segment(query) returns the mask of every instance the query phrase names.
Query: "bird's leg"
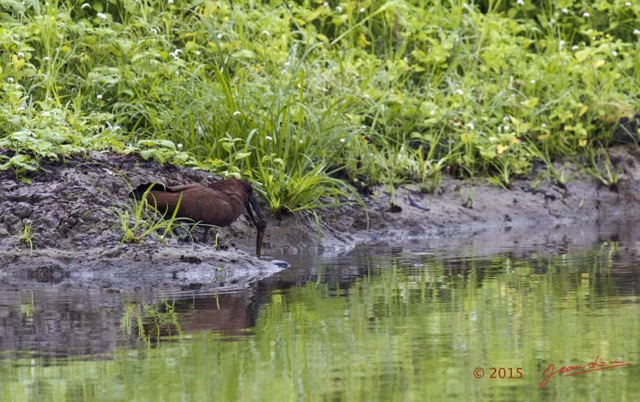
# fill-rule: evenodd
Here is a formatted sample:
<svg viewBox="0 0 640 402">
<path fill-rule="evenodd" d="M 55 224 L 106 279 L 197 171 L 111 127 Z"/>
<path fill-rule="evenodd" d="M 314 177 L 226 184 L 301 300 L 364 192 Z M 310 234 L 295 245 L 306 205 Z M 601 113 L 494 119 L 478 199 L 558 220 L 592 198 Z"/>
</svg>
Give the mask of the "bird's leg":
<svg viewBox="0 0 640 402">
<path fill-rule="evenodd" d="M 256 223 L 257 232 L 256 243 L 256 254 L 257 258 L 260 258 L 261 254 L 261 249 L 263 241 L 264 233 L 267 225 L 265 221 L 261 219 L 261 220 Z"/>
<path fill-rule="evenodd" d="M 182 225 L 178 224 L 176 225 L 172 225 L 171 229 L 170 229 L 172 237 L 176 237 L 179 242 L 186 242 L 186 240 L 187 236 L 185 235 L 181 235 L 181 230 L 184 229 Z M 157 229 L 158 234 L 162 235 L 163 231 L 162 229 Z M 187 235 L 189 232 L 187 229 Z"/>
<path fill-rule="evenodd" d="M 178 231 L 178 227 L 172 227 L 172 230 L 174 234 L 177 238 L 179 242 L 183 242 L 184 243 L 188 242 L 190 235 L 190 230 L 186 228 L 183 228 L 186 230 L 186 234 L 182 234 L 182 236 Z"/>
<path fill-rule="evenodd" d="M 211 226 L 209 225 L 205 225 L 205 229 L 203 234 L 201 242 L 204 243 L 206 243 L 207 242 L 208 232 L 210 230 Z"/>
</svg>

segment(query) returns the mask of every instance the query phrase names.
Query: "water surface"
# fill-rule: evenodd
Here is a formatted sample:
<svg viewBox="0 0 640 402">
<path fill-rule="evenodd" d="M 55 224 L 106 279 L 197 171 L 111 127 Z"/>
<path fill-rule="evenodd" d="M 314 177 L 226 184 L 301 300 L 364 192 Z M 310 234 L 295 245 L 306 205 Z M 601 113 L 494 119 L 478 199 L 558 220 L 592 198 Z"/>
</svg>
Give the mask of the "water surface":
<svg viewBox="0 0 640 402">
<path fill-rule="evenodd" d="M 163 294 L 72 289 L 31 290 L 3 290 L 0 294 L 0 391 L 5 400 L 182 400 L 347 401 L 501 400 L 505 401 L 572 400 L 640 400 L 640 297 L 638 244 L 612 236 L 575 249 L 563 245 L 478 248 L 475 244 L 408 244 L 389 247 L 362 247 L 345 257 L 277 256 L 290 261 L 293 267 L 242 292 L 222 294 L 204 290 Z M 554 374 L 544 387 L 539 387 L 552 363 L 558 371 L 563 366 L 587 366 L 568 372 L 575 375 Z"/>
</svg>

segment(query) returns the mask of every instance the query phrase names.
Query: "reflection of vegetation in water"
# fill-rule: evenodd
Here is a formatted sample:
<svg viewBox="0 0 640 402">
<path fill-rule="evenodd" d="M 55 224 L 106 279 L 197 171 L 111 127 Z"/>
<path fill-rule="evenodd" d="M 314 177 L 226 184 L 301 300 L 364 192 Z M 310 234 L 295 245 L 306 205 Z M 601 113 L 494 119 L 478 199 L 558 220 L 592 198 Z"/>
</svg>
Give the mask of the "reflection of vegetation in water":
<svg viewBox="0 0 640 402">
<path fill-rule="evenodd" d="M 179 336 L 183 334 L 179 319 L 174 309 L 174 303 L 166 300 L 159 305 L 149 305 L 137 303 L 131 303 L 126 305 L 120 325 L 123 332 L 131 335 L 133 330 L 137 328 L 137 334 L 138 338 L 148 344 L 160 342 L 162 338 L 167 337 Z"/>
<path fill-rule="evenodd" d="M 115 352 L 113 361 L 83 362 L 60 362 L 60 366 L 45 367 L 40 363 L 26 370 L 12 368 L 10 363 L 0 361 L 0 370 L 12 373 L 0 386 L 1 393 L 21 400 L 18 385 L 38 381 L 47 383 L 34 394 L 41 399 L 72 399 L 80 393 L 84 399 L 109 398 L 143 399 L 250 400 L 584 400 L 585 394 L 598 401 L 617 394 L 621 400 L 637 400 L 640 392 L 637 381 L 640 352 L 636 335 L 640 330 L 640 300 L 636 291 L 629 294 L 611 267 L 620 252 L 616 243 L 606 243 L 592 252 L 560 254 L 550 257 L 534 254 L 526 259 L 507 253 L 480 258 L 462 254 L 455 259 L 436 256 L 401 255 L 390 257 L 367 257 L 355 262 L 366 275 L 333 284 L 318 282 L 274 292 L 262 308 L 252 335 L 222 343 L 226 337 L 216 332 L 197 332 L 177 343 L 163 343 L 158 348 Z M 559 366 L 589 363 L 596 358 L 631 362 L 632 366 L 572 377 L 554 377 L 544 389 L 538 388 L 544 368 L 553 363 Z M 151 312 L 138 305 L 128 306 L 123 327 L 132 329 L 140 316 L 144 323 L 177 326 L 182 317 L 172 314 L 169 301 Z M 522 368 L 523 379 L 490 379 L 490 367 Z M 473 378 L 473 369 L 484 368 L 487 378 Z M 153 329 L 143 334 L 147 339 L 162 332 Z"/>
<path fill-rule="evenodd" d="M 28 301 L 20 304 L 20 310 L 25 318 L 33 318 L 36 312 L 36 308 L 35 304 L 33 291 L 30 292 L 30 297 Z"/>
</svg>

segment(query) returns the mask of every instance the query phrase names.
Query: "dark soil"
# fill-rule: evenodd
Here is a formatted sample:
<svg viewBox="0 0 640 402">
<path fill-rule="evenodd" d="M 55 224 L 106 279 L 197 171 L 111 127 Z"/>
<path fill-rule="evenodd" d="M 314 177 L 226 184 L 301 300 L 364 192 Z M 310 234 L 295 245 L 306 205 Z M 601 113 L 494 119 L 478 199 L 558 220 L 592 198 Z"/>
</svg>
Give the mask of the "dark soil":
<svg viewBox="0 0 640 402">
<path fill-rule="evenodd" d="M 209 289 L 222 290 L 243 288 L 282 269 L 266 259 L 254 258 L 255 230 L 243 216 L 229 228 L 222 229 L 217 244 L 226 245 L 226 250 L 214 249 L 215 234 L 211 231 L 205 243 L 192 243 L 170 238 L 164 246 L 154 234 L 137 243 L 121 244 L 122 234 L 116 213 L 131 203 L 127 193 L 141 183 L 158 181 L 171 185 L 193 182 L 204 183 L 219 179 L 207 172 L 148 162 L 132 156 L 92 153 L 86 156 L 42 164 L 42 169 L 27 176 L 31 183 L 25 184 L 9 171 L 0 171 L 0 286 L 17 288 L 76 287 L 124 289 Z M 561 247 L 574 241 L 572 228 L 580 226 L 635 222 L 640 198 L 640 154 L 636 145 L 625 145 L 609 149 L 612 165 L 621 175 L 616 187 L 605 186 L 573 165 L 559 166 L 570 179 L 566 185 L 557 185 L 544 178 L 543 171 L 534 172 L 529 179 L 518 181 L 508 190 L 487 182 L 444 178 L 434 194 L 423 194 L 418 185 L 409 185 L 395 190 L 393 196 L 381 186 L 365 198 L 367 210 L 355 204 L 323 212 L 320 238 L 313 218 L 307 215 L 288 216 L 281 219 L 269 218 L 263 254 L 276 256 L 310 250 L 332 253 L 347 253 L 357 244 L 389 244 L 410 240 L 426 241 L 430 243 L 478 241 L 496 245 L 523 242 L 547 242 L 551 239 Z M 24 237 L 24 227 L 29 224 L 31 244 Z M 200 239 L 203 229 L 196 228 L 195 238 Z"/>
</svg>

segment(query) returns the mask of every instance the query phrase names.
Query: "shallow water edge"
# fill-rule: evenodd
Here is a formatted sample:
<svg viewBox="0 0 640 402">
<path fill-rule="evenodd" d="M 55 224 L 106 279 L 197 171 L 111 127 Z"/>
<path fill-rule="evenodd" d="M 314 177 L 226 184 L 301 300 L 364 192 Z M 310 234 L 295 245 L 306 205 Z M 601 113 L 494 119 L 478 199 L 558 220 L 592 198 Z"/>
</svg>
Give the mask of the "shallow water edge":
<svg viewBox="0 0 640 402">
<path fill-rule="evenodd" d="M 423 194 L 418 185 L 406 185 L 390 193 L 381 187 L 365 198 L 366 210 L 356 203 L 321 211 L 320 236 L 314 219 L 309 215 L 299 214 L 278 219 L 269 216 L 264 246 L 266 258 L 259 260 L 250 254 L 254 248 L 255 230 L 243 216 L 209 243 L 224 244 L 227 250 L 218 250 L 207 244 L 194 244 L 171 241 L 167 246 L 152 238 L 137 244 L 120 244 L 121 235 L 114 224 L 113 210 L 127 202 L 128 185 L 140 182 L 160 181 L 170 183 L 203 182 L 217 178 L 206 172 L 161 165 L 124 156 L 93 153 L 88 158 L 49 164 L 31 177 L 32 184 L 24 184 L 5 171 L 0 172 L 0 184 L 4 190 L 0 195 L 0 287 L 12 288 L 78 287 L 124 289 L 209 289 L 219 291 L 238 290 L 282 270 L 268 259 L 300 254 L 346 255 L 359 245 L 387 245 L 415 241 L 433 245 L 478 244 L 484 250 L 499 247 L 538 246 L 551 250 L 560 250 L 605 240 L 636 238 L 640 192 L 640 172 L 635 168 L 640 161 L 637 147 L 619 147 L 610 149 L 612 165 L 622 174 L 616 188 L 602 186 L 575 166 L 564 167 L 572 179 L 564 187 L 542 180 L 519 180 L 508 190 L 480 181 L 463 181 L 445 177 L 434 194 Z M 32 224 L 32 250 L 18 235 L 28 221 Z"/>
</svg>

